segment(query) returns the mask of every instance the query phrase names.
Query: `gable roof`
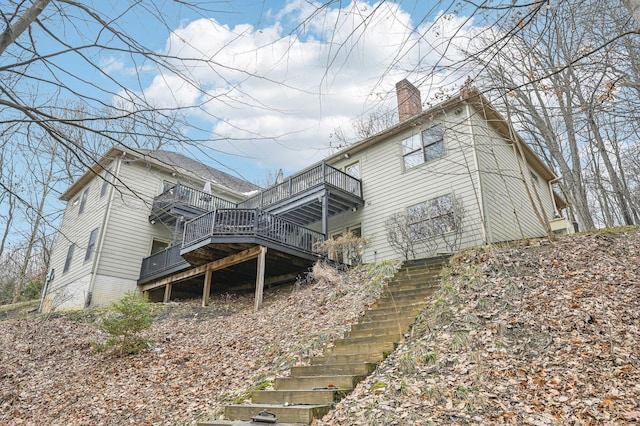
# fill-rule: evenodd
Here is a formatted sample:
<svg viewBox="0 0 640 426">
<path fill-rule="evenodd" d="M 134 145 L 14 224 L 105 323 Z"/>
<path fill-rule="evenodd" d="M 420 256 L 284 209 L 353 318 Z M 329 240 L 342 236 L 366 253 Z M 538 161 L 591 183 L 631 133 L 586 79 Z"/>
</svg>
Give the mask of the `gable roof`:
<svg viewBox="0 0 640 426">
<path fill-rule="evenodd" d="M 378 133 L 353 144 L 326 158 L 326 161 L 338 160 L 346 154 L 353 154 L 404 131 L 408 128 L 417 126 L 437 115 L 457 108 L 466 104 L 473 106 L 482 116 L 485 121 L 504 138 L 507 143 L 514 143 L 514 137 L 520 143 L 530 166 L 546 180 L 551 180 L 557 178 L 554 173 L 515 131 L 511 125 L 490 103 L 487 98 L 474 88 L 466 88 L 461 95 L 452 97 L 410 118 L 396 124 Z"/>
<path fill-rule="evenodd" d="M 209 181 L 220 191 L 233 194 L 240 197 L 245 197 L 260 189 L 258 186 L 239 178 L 209 166 L 178 153 L 164 150 L 133 149 L 123 146 L 113 146 L 99 159 L 58 198 L 64 201 L 68 201 L 72 198 L 97 175 L 101 174 L 115 158 L 119 157 L 142 160 L 159 168 L 198 180 Z"/>
<path fill-rule="evenodd" d="M 485 96 L 475 88 L 467 87 L 462 90 L 460 95 L 452 97 L 414 116 L 396 124 L 378 133 L 353 144 L 324 159 L 329 163 L 356 153 L 385 140 L 412 127 L 417 126 L 444 112 L 454 110 L 464 105 L 471 105 L 491 127 L 509 144 L 518 143 L 524 154 L 527 164 L 547 182 L 555 181 L 558 177 L 542 160 L 515 130 L 509 121 L 504 118 L 501 113 L 496 110 Z M 567 203 L 560 195 L 553 191 L 557 207 L 562 209 L 567 207 Z"/>
</svg>

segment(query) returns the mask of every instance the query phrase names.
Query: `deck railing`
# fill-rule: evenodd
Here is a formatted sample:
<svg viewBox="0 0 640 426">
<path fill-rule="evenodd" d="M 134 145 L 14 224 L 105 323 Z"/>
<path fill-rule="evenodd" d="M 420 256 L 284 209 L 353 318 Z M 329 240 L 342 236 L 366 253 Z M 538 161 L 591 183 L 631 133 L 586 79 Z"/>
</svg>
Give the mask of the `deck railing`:
<svg viewBox="0 0 640 426">
<path fill-rule="evenodd" d="M 157 273 L 165 271 L 181 266 L 187 267 L 190 264 L 180 256 L 181 245 L 177 245 L 168 248 L 143 259 L 141 267 L 140 278 L 145 278 Z"/>
<path fill-rule="evenodd" d="M 215 236 L 256 236 L 308 253 L 315 253 L 316 244 L 324 240 L 324 234 L 304 227 L 274 215 L 258 209 L 219 209 L 206 213 L 186 223 L 184 232 L 183 249 L 199 242 Z"/>
<path fill-rule="evenodd" d="M 238 208 L 258 208 L 263 209 L 295 195 L 303 193 L 316 186 L 323 184 L 329 184 L 337 188 L 355 195 L 362 198 L 362 186 L 360 180 L 323 162 L 322 163 L 310 169 L 291 176 L 279 184 L 273 186 L 262 191 L 258 194 L 238 204 Z"/>
<path fill-rule="evenodd" d="M 209 211 L 215 208 L 236 208 L 236 203 L 218 197 L 206 192 L 192 188 L 179 183 L 170 187 L 154 199 L 153 210 L 168 211 L 173 207 L 181 205 L 186 206 L 204 211 Z"/>
</svg>

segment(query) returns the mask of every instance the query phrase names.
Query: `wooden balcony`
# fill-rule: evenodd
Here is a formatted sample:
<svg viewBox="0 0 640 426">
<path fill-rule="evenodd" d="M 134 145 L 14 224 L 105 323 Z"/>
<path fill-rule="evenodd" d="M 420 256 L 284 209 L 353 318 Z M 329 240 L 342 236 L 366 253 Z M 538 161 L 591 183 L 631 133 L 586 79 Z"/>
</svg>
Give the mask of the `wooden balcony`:
<svg viewBox="0 0 640 426">
<path fill-rule="evenodd" d="M 257 275 L 265 282 L 281 282 L 285 279 L 293 279 L 312 265 L 317 258 L 316 245 L 326 239 L 329 217 L 364 205 L 361 181 L 323 162 L 290 177 L 285 180 L 238 204 L 214 196 L 179 184 L 169 189 L 154 199 L 150 220 L 162 220 L 166 223 L 176 223 L 176 233 L 181 228 L 176 220 L 180 215 L 186 219 L 182 238 L 174 238 L 182 243 L 143 260 L 138 284 L 143 292 L 166 287 L 165 300 L 169 300 L 172 284 L 205 275 L 210 285 L 212 272 L 216 273 L 215 282 L 222 286 L 232 283 L 251 282 Z M 321 222 L 322 232 L 317 232 L 304 225 Z M 258 263 L 249 261 L 258 257 L 262 259 Z M 204 300 L 208 297 L 205 283 Z"/>
<path fill-rule="evenodd" d="M 185 228 L 181 256 L 193 265 L 197 265 L 224 257 L 232 252 L 242 250 L 248 245 L 261 245 L 302 258 L 313 259 L 317 258 L 315 249 L 316 245 L 324 240 L 324 234 L 304 227 L 281 217 L 263 211 L 259 209 L 217 209 L 186 223 Z"/>
<path fill-rule="evenodd" d="M 237 207 L 235 203 L 215 196 L 206 192 L 192 188 L 179 183 L 164 191 L 163 193 L 154 198 L 153 204 L 149 218 L 150 222 L 157 221 L 162 221 L 166 223 L 173 223 L 178 217 L 183 217 L 187 220 L 191 219 L 216 208 L 232 208 Z"/>
<path fill-rule="evenodd" d="M 281 183 L 272 186 L 262 191 L 258 194 L 238 204 L 238 208 L 257 208 L 277 215 L 298 224 L 306 225 L 323 220 L 323 208 L 326 218 L 358 207 L 364 204 L 362 196 L 362 184 L 360 180 L 323 162 L 311 168 L 290 176 Z M 326 206 L 323 207 L 323 197 L 326 197 Z"/>
<path fill-rule="evenodd" d="M 315 246 L 324 240 L 324 234 L 304 227 L 258 209 L 216 209 L 186 223 L 182 245 L 171 247 L 144 259 L 143 260 L 138 284 L 144 284 L 179 272 L 234 255 L 257 246 L 268 247 L 268 273 L 273 276 L 284 275 L 309 267 L 317 257 Z M 236 280 L 243 276 L 252 277 L 254 273 L 250 268 L 245 272 L 233 271 Z"/>
</svg>

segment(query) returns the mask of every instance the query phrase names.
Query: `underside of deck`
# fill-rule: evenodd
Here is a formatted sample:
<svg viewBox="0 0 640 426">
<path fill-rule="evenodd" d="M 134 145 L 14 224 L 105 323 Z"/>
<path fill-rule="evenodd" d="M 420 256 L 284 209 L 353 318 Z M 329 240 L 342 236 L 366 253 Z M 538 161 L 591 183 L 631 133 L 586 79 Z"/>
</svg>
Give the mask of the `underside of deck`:
<svg viewBox="0 0 640 426">
<path fill-rule="evenodd" d="M 143 292 L 165 290 L 161 300 L 168 302 L 173 295 L 195 295 L 199 293 L 203 295 L 203 304 L 207 304 L 210 293 L 223 293 L 231 291 L 256 289 L 256 300 L 261 299 L 261 286 L 295 281 L 298 276 L 303 275 L 313 264 L 317 257 L 309 254 L 294 253 L 286 247 L 281 247 L 269 241 L 262 241 L 258 238 L 244 238 L 240 241 L 229 241 L 233 238 L 225 238 L 224 243 L 217 238 L 202 242 L 182 256 L 192 265 L 188 269 L 184 269 L 138 285 Z M 260 257 L 264 251 L 263 268 L 260 267 Z"/>
</svg>

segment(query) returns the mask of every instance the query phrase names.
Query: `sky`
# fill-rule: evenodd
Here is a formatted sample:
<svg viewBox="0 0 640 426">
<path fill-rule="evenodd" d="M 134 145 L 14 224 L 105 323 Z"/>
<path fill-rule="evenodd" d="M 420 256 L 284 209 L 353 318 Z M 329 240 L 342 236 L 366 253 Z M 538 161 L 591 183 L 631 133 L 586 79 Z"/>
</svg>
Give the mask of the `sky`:
<svg viewBox="0 0 640 426">
<path fill-rule="evenodd" d="M 188 155 L 201 156 L 200 148 L 211 154 L 203 161 L 259 184 L 282 168 L 289 175 L 319 160 L 330 153 L 330 144 L 335 145 L 334 131 L 340 127 L 348 136 L 352 131 L 352 122 L 379 110 L 396 109 L 395 84 L 406 77 L 423 91 L 423 102 L 433 97 L 439 87 L 452 88 L 462 83 L 465 76 L 452 70 L 457 59 L 451 48 L 442 56 L 452 37 L 465 38 L 474 21 L 461 12 L 453 15 L 453 1 L 342 2 L 337 1 L 324 8 L 307 0 L 275 1 L 250 0 L 216 3 L 213 10 L 196 12 L 167 1 L 162 11 L 163 21 L 150 17 L 160 11 L 125 16 L 120 24 L 147 46 L 171 56 L 195 59 L 187 62 L 174 61 L 174 65 L 197 83 L 197 87 L 187 84 L 175 74 L 134 63 L 123 53 L 105 52 L 98 60 L 112 79 L 131 84 L 132 89 L 158 107 L 182 106 L 190 109 L 189 119 L 199 130 L 184 127 L 185 140 L 207 138 L 206 146 L 195 149 L 187 144 L 182 148 Z M 128 2 L 112 0 L 103 6 L 118 11 Z M 207 59 L 206 63 L 195 60 Z"/>
</svg>

